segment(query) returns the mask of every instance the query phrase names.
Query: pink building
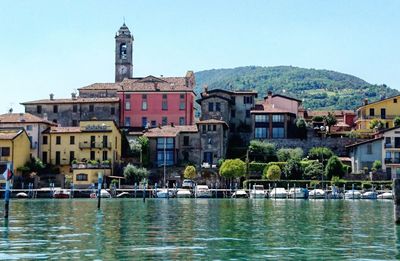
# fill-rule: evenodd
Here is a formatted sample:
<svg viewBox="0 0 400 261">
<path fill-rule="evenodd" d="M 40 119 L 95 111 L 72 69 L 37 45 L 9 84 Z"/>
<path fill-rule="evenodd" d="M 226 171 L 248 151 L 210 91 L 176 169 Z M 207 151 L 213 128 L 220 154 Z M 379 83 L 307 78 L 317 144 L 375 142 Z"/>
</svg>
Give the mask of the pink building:
<svg viewBox="0 0 400 261">
<path fill-rule="evenodd" d="M 178 125 L 194 125 L 194 104 L 195 94 L 193 89 L 195 84 L 193 72 L 188 72 L 185 77 L 162 77 L 158 78 L 153 76 L 149 76 L 142 78 L 126 78 L 119 84 L 118 93 L 121 103 L 120 126 L 129 127 L 155 127 L 159 125 L 167 125 L 171 124 Z"/>
</svg>

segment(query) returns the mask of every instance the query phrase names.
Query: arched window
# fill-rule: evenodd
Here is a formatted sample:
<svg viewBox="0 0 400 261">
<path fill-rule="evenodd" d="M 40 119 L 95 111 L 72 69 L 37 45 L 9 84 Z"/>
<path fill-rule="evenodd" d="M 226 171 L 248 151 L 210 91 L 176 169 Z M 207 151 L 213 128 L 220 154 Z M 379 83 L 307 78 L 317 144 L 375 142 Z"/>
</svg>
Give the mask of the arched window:
<svg viewBox="0 0 400 261">
<path fill-rule="evenodd" d="M 87 181 L 88 179 L 88 175 L 86 174 L 80 173 L 82 174 L 77 174 L 76 176 L 76 180 L 79 181 Z"/>
<path fill-rule="evenodd" d="M 120 48 L 120 59 L 127 59 L 127 47 L 126 43 L 121 43 Z"/>
</svg>

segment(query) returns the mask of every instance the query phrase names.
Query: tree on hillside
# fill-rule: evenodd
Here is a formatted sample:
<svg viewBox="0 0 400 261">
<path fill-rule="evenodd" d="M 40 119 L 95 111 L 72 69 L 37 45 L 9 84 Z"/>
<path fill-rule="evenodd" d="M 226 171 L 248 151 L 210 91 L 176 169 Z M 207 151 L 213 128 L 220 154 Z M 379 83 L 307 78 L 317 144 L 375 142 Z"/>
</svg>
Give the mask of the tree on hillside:
<svg viewBox="0 0 400 261">
<path fill-rule="evenodd" d="M 324 168 L 323 164 L 318 161 L 312 161 L 312 163 L 305 167 L 304 172 L 304 177 L 305 179 L 314 180 L 320 180 L 324 174 Z"/>
<path fill-rule="evenodd" d="M 281 178 L 281 170 L 279 166 L 277 165 L 270 165 L 272 166 L 267 167 L 269 166 L 265 167 L 265 168 L 263 172 L 263 177 L 264 179 L 273 180 L 280 180 Z"/>
<path fill-rule="evenodd" d="M 197 174 L 196 172 L 196 168 L 193 166 L 190 165 L 186 167 L 184 171 L 184 178 L 189 179 L 195 179 Z"/>
<path fill-rule="evenodd" d="M 235 178 L 239 178 L 245 175 L 246 167 L 246 163 L 239 159 L 228 159 L 223 162 L 219 170 L 219 174 L 223 177 L 229 179 Z"/>
<path fill-rule="evenodd" d="M 285 175 L 286 179 L 293 180 L 297 180 L 302 179 L 303 173 L 303 171 L 299 159 L 290 159 L 285 166 L 283 170 L 283 172 Z"/>
<path fill-rule="evenodd" d="M 304 118 L 300 118 L 296 119 L 296 126 L 298 130 L 298 136 L 302 139 L 306 139 L 307 137 L 307 123 Z"/>
<path fill-rule="evenodd" d="M 308 157 L 311 160 L 317 160 L 324 164 L 324 162 L 334 155 L 333 151 L 330 149 L 326 147 L 314 147 L 309 150 Z"/>
<path fill-rule="evenodd" d="M 342 163 L 337 156 L 332 156 L 328 161 L 328 162 L 325 169 L 325 173 L 327 180 L 331 180 L 333 176 L 338 176 L 336 177 L 342 178 L 345 173 L 344 172 L 343 164 Z"/>
<path fill-rule="evenodd" d="M 328 115 L 324 116 L 324 122 L 328 127 L 328 132 L 332 131 L 331 130 L 331 127 L 335 125 L 337 122 L 337 120 L 334 114 L 330 112 L 328 112 Z"/>
</svg>

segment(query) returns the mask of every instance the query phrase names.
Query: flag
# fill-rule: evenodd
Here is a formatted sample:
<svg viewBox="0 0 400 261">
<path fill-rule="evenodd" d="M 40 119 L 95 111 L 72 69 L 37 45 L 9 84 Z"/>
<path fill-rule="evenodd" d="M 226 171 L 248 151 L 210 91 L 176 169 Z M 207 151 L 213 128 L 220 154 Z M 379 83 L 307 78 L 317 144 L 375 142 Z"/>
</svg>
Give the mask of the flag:
<svg viewBox="0 0 400 261">
<path fill-rule="evenodd" d="M 3 176 L 6 181 L 11 180 L 13 176 L 12 165 L 11 163 L 7 163 L 7 167 L 4 173 L 3 172 Z"/>
</svg>

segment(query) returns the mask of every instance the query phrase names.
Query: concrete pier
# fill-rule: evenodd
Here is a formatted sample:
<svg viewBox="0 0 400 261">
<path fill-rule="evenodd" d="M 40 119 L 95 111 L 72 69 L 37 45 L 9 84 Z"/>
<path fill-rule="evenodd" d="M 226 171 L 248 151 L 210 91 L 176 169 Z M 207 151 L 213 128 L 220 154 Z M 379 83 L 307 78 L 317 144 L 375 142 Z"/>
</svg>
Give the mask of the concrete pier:
<svg viewBox="0 0 400 261">
<path fill-rule="evenodd" d="M 395 178 L 393 182 L 394 203 L 394 214 L 395 222 L 396 224 L 400 224 L 400 179 Z"/>
</svg>

